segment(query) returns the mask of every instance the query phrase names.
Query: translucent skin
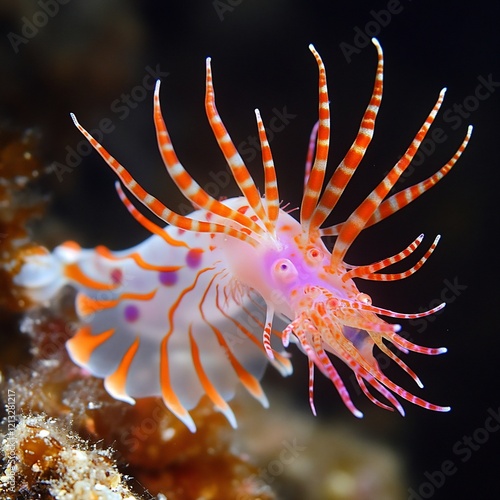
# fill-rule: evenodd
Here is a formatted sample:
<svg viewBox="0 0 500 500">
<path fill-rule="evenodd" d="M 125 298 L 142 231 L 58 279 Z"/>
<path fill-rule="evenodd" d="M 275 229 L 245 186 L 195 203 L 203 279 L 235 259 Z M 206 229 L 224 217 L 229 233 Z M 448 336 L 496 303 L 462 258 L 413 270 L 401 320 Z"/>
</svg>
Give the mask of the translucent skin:
<svg viewBox="0 0 500 500">
<path fill-rule="evenodd" d="M 75 306 L 81 322 L 79 330 L 66 344 L 72 361 L 103 380 L 105 387 L 114 398 L 133 404 L 137 398 L 155 396 L 163 398 L 166 405 L 193 431 L 197 428 L 188 413 L 206 393 L 234 428 L 237 420 L 227 402 L 233 398 L 237 387 L 243 384 L 254 397 L 267 407 L 267 399 L 259 382 L 269 361 L 260 340 L 265 314 L 265 304 L 257 292 L 245 286 L 234 277 L 227 265 L 225 252 L 220 244 L 224 237 L 192 233 L 169 226 L 162 231 L 170 237 L 169 244 L 161 236 L 153 235 L 135 247 L 115 253 L 104 247 L 84 249 L 74 242 L 67 242 L 55 248 L 53 252 L 41 252 L 28 256 L 15 280 L 34 304 L 48 304 L 66 284 L 78 289 Z M 271 363 L 285 376 L 293 371 L 289 359 L 276 351 Z M 283 329 L 286 323 L 276 318 L 275 328 Z M 192 213 L 201 219 L 208 215 L 204 210 Z M 168 363 L 168 374 L 161 366 Z M 233 200 L 240 204 L 243 199 Z"/>
<path fill-rule="evenodd" d="M 390 381 L 380 370 L 377 362 L 372 353 L 375 344 L 401 366 L 422 387 L 420 380 L 381 340 L 385 338 L 405 352 L 412 350 L 427 354 L 439 354 L 447 351 L 443 348 L 426 348 L 412 344 L 396 334 L 400 325 L 389 324 L 378 317 L 375 313 L 404 318 L 425 316 L 443 307 L 444 303 L 431 311 L 415 314 L 396 313 L 371 306 L 371 297 L 359 291 L 352 279 L 347 276 L 348 269 L 344 264 L 335 269 L 331 269 L 331 253 L 325 246 L 320 238 L 314 240 L 302 231 L 301 225 L 287 213 L 280 210 L 277 226 L 278 239 L 265 241 L 256 249 L 244 242 L 226 240 L 222 247 L 226 253 L 226 262 L 237 280 L 256 290 L 265 301 L 268 309 L 290 321 L 282 334 L 282 342 L 286 347 L 292 334 L 314 365 L 333 381 L 348 408 L 358 417 L 362 416 L 361 412 L 354 406 L 340 378 L 326 353 L 330 353 L 341 359 L 354 371 L 361 386 L 371 400 L 380 406 L 391 409 L 367 392 L 363 380 L 379 391 L 402 415 L 405 411 L 387 388 L 419 406 L 438 411 L 448 411 L 449 407 L 443 407 L 429 403 L 409 393 Z M 227 204 L 238 203 L 240 198 L 226 201 Z M 312 393 L 314 389 L 310 386 L 310 400 L 313 411 Z M 270 348 L 267 355 L 272 359 L 274 354 Z"/>
<path fill-rule="evenodd" d="M 294 318 L 297 303 L 295 297 L 298 291 L 309 285 L 327 287 L 340 297 L 346 298 L 351 294 L 357 295 L 357 290 L 352 279 L 345 283 L 340 278 L 342 273 L 332 273 L 329 264 L 331 254 L 320 238 L 313 241 L 303 233 L 300 223 L 285 211 L 280 210 L 276 231 L 277 239 L 266 238 L 257 249 L 241 241 L 224 240 L 222 247 L 226 253 L 226 260 L 231 271 L 238 280 L 259 292 L 269 306 L 274 308 L 276 312 L 290 318 Z M 226 200 L 226 204 L 240 204 L 244 201 L 240 197 L 230 200 Z M 247 213 L 252 210 L 247 206 Z"/>
<path fill-rule="evenodd" d="M 343 266 L 332 273 L 329 263 L 331 254 L 319 238 L 313 243 L 305 238 L 300 225 L 290 214 L 280 209 L 275 238 L 264 237 L 257 248 L 246 242 L 218 235 L 213 236 L 182 231 L 168 225 L 164 231 L 182 245 L 168 245 L 160 236 L 152 236 L 136 247 L 119 252 L 112 252 L 102 247 L 92 250 L 82 250 L 76 243 L 67 242 L 51 252 L 29 257 L 15 281 L 24 287 L 31 300 L 40 303 L 47 302 L 67 283 L 79 290 L 76 305 L 83 326 L 66 345 L 73 361 L 104 380 L 106 389 L 116 398 L 133 404 L 137 397 L 164 396 L 167 406 L 194 431 L 195 427 L 187 411 L 195 406 L 202 395 L 208 392 L 215 404 L 235 427 L 236 421 L 230 408 L 225 402 L 233 398 L 237 384 L 242 382 L 265 407 L 268 401 L 258 383 L 268 360 L 284 375 L 291 373 L 292 367 L 277 343 L 257 347 L 267 316 L 272 315 L 274 333 L 286 348 L 291 336 L 314 365 L 334 383 L 348 408 L 358 417 L 362 414 L 354 406 L 327 353 L 333 354 L 349 365 L 359 378 L 367 381 L 380 392 L 403 414 L 402 407 L 382 383 L 412 402 L 431 409 L 446 410 L 414 397 L 385 379 L 372 355 L 373 346 L 385 336 L 404 349 L 413 348 L 429 354 L 437 354 L 443 350 L 419 348 L 402 339 L 397 343 L 396 327 L 386 323 L 370 311 L 369 298 L 359 292 L 352 279 L 342 280 L 348 270 Z M 161 353 L 165 348 L 169 353 L 169 388 L 176 397 L 165 398 L 165 377 L 161 375 Z M 223 201 L 226 206 L 254 215 L 245 198 L 241 197 Z M 200 382 L 200 371 L 192 361 L 194 342 L 197 346 L 199 363 L 211 383 L 212 391 Z M 201 210 L 191 214 L 199 220 L 218 220 L 209 213 Z M 124 364 L 128 354 L 132 352 L 133 361 Z M 232 363 L 225 350 L 235 357 Z M 168 346 L 161 346 L 168 335 Z"/>
<path fill-rule="evenodd" d="M 266 407 L 268 401 L 258 382 L 268 361 L 285 376 L 292 372 L 289 356 L 282 350 L 293 340 L 309 359 L 309 403 L 314 414 L 313 392 L 315 368 L 332 381 L 346 406 L 356 417 L 361 417 L 332 362 L 334 357 L 349 365 L 366 397 L 382 408 L 405 413 L 395 394 L 428 410 L 447 411 L 451 408 L 432 404 L 397 386 L 382 373 L 372 351 L 375 345 L 422 387 L 419 378 L 385 342 L 390 342 L 400 351 L 434 355 L 446 352 L 445 348 L 427 348 L 412 343 L 398 335 L 399 325 L 386 322 L 380 316 L 401 319 L 416 319 L 439 311 L 445 304 L 420 313 L 400 313 L 376 307 L 369 296 L 359 291 L 353 279 L 390 281 L 408 278 L 421 268 L 437 246 L 439 235 L 419 260 L 406 271 L 395 273 L 380 272 L 416 252 L 423 239 L 422 234 L 397 254 L 367 265 L 349 266 L 343 258 L 362 230 L 396 213 L 432 187 L 449 172 L 467 146 L 472 126 L 454 156 L 432 176 L 394 194 L 389 194 L 418 151 L 443 101 L 445 88 L 400 160 L 343 223 L 328 227 L 323 226 L 361 161 L 372 137 L 383 88 L 383 53 L 376 39 L 377 67 L 373 91 L 354 142 L 329 180 L 325 182 L 330 130 L 329 100 L 324 64 L 313 46 L 309 46 L 319 67 L 319 120 L 311 133 L 299 222 L 281 208 L 276 172 L 260 113 L 256 110 L 265 179 L 263 196 L 259 191 L 217 112 L 209 57 L 207 61 L 205 105 L 208 121 L 242 196 L 223 201 L 211 197 L 188 173 L 177 157 L 162 115 L 157 81 L 154 98 L 154 120 L 159 150 L 168 173 L 184 195 L 198 209 L 187 217 L 174 212 L 150 194 L 72 116 L 74 123 L 115 173 L 129 192 L 168 225 L 163 229 L 141 215 L 117 184 L 118 194 L 132 216 L 154 234 L 143 243 L 123 252 L 112 252 L 103 247 L 85 251 L 70 241 L 52 251 L 29 256 L 15 279 L 34 303 L 50 300 L 66 282 L 78 288 L 76 307 L 83 325 L 67 345 L 73 361 L 103 379 L 107 391 L 116 398 L 133 404 L 135 398 L 156 395 L 193 433 L 196 427 L 189 412 L 205 393 L 234 427 L 237 422 L 228 403 L 239 382 Z M 336 237 L 331 251 L 323 244 L 322 237 Z M 373 389 L 384 398 L 389 405 L 374 397 Z"/>
</svg>

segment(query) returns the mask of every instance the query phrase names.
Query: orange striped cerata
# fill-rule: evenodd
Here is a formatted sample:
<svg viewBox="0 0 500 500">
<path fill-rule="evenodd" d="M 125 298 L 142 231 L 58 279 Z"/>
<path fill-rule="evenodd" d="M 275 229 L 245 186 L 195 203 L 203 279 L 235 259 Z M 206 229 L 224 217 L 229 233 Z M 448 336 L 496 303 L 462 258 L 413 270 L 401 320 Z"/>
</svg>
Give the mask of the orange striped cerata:
<svg viewBox="0 0 500 500">
<path fill-rule="evenodd" d="M 315 369 L 332 381 L 346 407 L 358 418 L 363 414 L 356 408 L 335 366 L 339 359 L 349 366 L 365 395 L 378 406 L 405 414 L 398 396 L 424 408 L 437 411 L 448 411 L 450 407 L 434 405 L 400 387 L 383 374 L 373 352 L 375 346 L 406 372 L 422 388 L 421 381 L 387 342 L 403 354 L 411 351 L 431 355 L 443 354 L 447 349 L 419 346 L 398 335 L 400 327 L 381 318 L 417 319 L 439 311 L 445 304 L 420 313 L 400 313 L 378 307 L 356 285 L 363 280 L 393 281 L 410 277 L 424 264 L 438 244 L 438 235 L 421 258 L 404 272 L 385 272 L 386 268 L 409 257 L 423 241 L 422 234 L 396 254 L 376 262 L 355 266 L 345 262 L 347 251 L 362 231 L 400 210 L 437 183 L 449 172 L 468 144 L 472 126 L 454 156 L 432 176 L 398 192 L 391 191 L 416 154 L 444 100 L 445 88 L 403 155 L 344 222 L 325 228 L 325 223 L 359 165 L 372 138 L 383 89 L 383 53 L 377 40 L 372 40 L 379 56 L 373 91 L 354 142 L 332 176 L 325 182 L 330 136 L 329 99 L 324 65 L 313 45 L 309 47 L 319 67 L 319 119 L 311 134 L 299 221 L 281 207 L 273 159 L 259 111 L 255 111 L 265 176 L 263 194 L 259 191 L 231 139 L 216 109 L 210 59 L 206 61 L 206 114 L 216 140 L 242 195 L 222 201 L 211 196 L 194 180 L 177 158 L 160 109 L 159 80 L 154 91 L 154 121 L 159 150 L 168 173 L 180 190 L 196 209 L 188 217 L 174 212 L 149 193 L 71 115 L 76 126 L 116 174 L 125 188 L 167 225 L 162 228 L 140 214 L 117 183 L 118 194 L 131 215 L 153 234 L 145 241 L 129 250 L 111 251 L 103 246 L 87 250 L 69 241 L 52 250 L 29 256 L 14 279 L 34 302 L 43 303 L 52 298 L 65 283 L 77 288 L 76 307 L 81 322 L 77 333 L 66 343 L 72 361 L 104 380 L 105 389 L 115 398 L 133 404 L 136 398 L 156 396 L 193 432 L 197 429 L 189 412 L 205 394 L 234 428 L 237 422 L 229 403 L 240 383 L 265 406 L 269 405 L 259 381 L 269 362 L 285 376 L 292 372 L 290 356 L 285 350 L 292 341 L 307 356 L 309 367 L 309 403 L 314 414 L 313 393 Z M 323 241 L 326 236 L 335 241 L 330 250 Z"/>
</svg>

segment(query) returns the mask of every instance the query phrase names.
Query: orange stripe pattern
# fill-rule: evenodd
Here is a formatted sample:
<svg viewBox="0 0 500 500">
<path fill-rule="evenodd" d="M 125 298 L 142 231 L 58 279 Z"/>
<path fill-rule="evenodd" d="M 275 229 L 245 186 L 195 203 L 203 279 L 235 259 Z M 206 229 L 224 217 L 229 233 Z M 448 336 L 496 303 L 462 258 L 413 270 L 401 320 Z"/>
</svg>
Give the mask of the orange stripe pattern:
<svg viewBox="0 0 500 500">
<path fill-rule="evenodd" d="M 143 216 L 126 195 L 120 183 L 115 184 L 119 196 L 129 213 L 154 236 L 125 253 L 116 253 L 101 245 L 91 252 L 69 242 L 51 254 L 37 257 L 63 284 L 69 282 L 78 289 L 76 308 L 83 324 L 67 346 L 73 360 L 104 379 L 105 388 L 114 397 L 132 404 L 144 392 L 161 397 L 166 407 L 194 433 L 196 425 L 189 411 L 204 394 L 235 428 L 237 419 L 228 403 L 238 382 L 266 407 L 268 401 L 259 381 L 268 361 L 285 376 L 293 372 L 288 353 L 276 348 L 294 341 L 308 357 L 310 407 L 314 415 L 314 378 L 316 368 L 332 382 L 345 406 L 358 418 L 364 415 L 354 404 L 331 358 L 340 358 L 353 372 L 363 394 L 378 407 L 405 414 L 397 396 L 429 410 L 446 412 L 450 408 L 429 403 L 392 382 L 381 370 L 373 352 L 375 347 L 402 369 L 420 387 L 424 387 L 417 374 L 387 345 L 388 341 L 405 354 L 410 351 L 436 356 L 447 351 L 442 347 L 422 347 L 402 337 L 400 325 L 385 321 L 382 317 L 408 320 L 426 317 L 443 309 L 444 303 L 417 313 L 398 312 L 373 305 L 371 297 L 359 291 L 353 280 L 392 281 L 409 278 L 421 268 L 438 246 L 438 235 L 427 250 L 422 250 L 423 233 L 396 254 L 366 265 L 349 265 L 344 258 L 361 231 L 396 213 L 430 189 L 451 171 L 470 141 L 472 126 L 452 158 L 431 176 L 397 192 L 393 192 L 421 146 L 443 102 L 446 89 L 442 89 L 434 106 L 401 158 L 345 220 L 323 228 L 359 166 L 373 137 L 383 92 L 384 55 L 378 40 L 372 39 L 378 56 L 373 89 L 353 143 L 329 179 L 325 182 L 330 143 L 330 110 L 325 65 L 313 45 L 308 46 L 318 67 L 318 118 L 309 137 L 299 223 L 281 206 L 274 161 L 261 114 L 255 110 L 264 174 L 264 193 L 262 197 L 217 111 L 210 58 L 206 59 L 205 110 L 210 127 L 242 196 L 222 201 L 213 197 L 188 173 L 177 156 L 160 107 L 160 81 L 155 85 L 153 117 L 158 148 L 169 177 L 197 211 L 187 216 L 174 212 L 145 190 L 124 167 L 71 116 L 75 124 L 132 195 L 169 227 L 165 228 Z M 387 269 L 404 260 L 413 262 L 397 273 Z M 35 272 L 32 280 L 39 288 L 45 285 L 45 275 Z M 331 253 L 322 239 L 328 236 L 336 236 Z"/>
</svg>

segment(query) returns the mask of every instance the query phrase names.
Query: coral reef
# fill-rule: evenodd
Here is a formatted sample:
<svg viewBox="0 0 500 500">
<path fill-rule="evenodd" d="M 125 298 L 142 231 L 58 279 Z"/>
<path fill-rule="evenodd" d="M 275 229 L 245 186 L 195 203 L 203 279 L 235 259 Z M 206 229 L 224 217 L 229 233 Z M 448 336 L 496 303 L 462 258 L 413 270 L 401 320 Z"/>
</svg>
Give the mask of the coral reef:
<svg viewBox="0 0 500 500">
<path fill-rule="evenodd" d="M 30 241 L 27 226 L 29 220 L 42 214 L 45 202 L 43 198 L 32 190 L 27 189 L 28 184 L 32 181 L 39 178 L 46 170 L 42 165 L 38 155 L 38 135 L 32 130 L 27 130 L 23 132 L 2 129 L 0 135 L 0 307 L 15 311 L 24 309 L 29 306 L 21 297 L 21 292 L 12 284 L 12 270 L 19 265 L 23 254 L 34 250 L 38 246 Z"/>
<path fill-rule="evenodd" d="M 2 182 L 0 194 L 0 229 L 3 236 L 0 267 L 2 319 L 5 325 L 4 334 L 9 331 L 7 344 L 9 355 L 2 358 L 1 394 L 8 412 L 3 422 L 4 437 L 1 450 L 3 461 L 2 495 L 6 498 L 98 499 L 105 498 L 151 498 L 151 493 L 171 499 L 251 499 L 271 500 L 276 497 L 257 472 L 257 467 L 234 446 L 232 431 L 222 415 L 214 412 L 204 401 L 193 413 L 199 429 L 194 435 L 155 398 L 143 399 L 133 406 L 114 400 L 105 392 L 101 381 L 90 376 L 70 361 L 64 344 L 77 328 L 73 291 L 68 288 L 46 307 L 33 310 L 28 300 L 12 281 L 11 274 L 26 252 L 41 252 L 43 248 L 31 241 L 28 226 L 30 218 L 43 214 L 44 200 L 28 182 L 38 178 L 45 170 L 37 156 L 34 135 L 27 133 L 5 135 L 0 154 Z M 117 457 L 118 467 L 136 478 L 133 485 L 136 497 L 126 485 L 111 456 Z M 29 354 L 23 345 L 29 339 Z"/>
<path fill-rule="evenodd" d="M 244 493 L 247 500 L 259 498 L 270 500 L 274 497 L 256 473 L 257 469 L 232 444 L 232 432 L 223 416 L 213 412 L 210 404 L 201 404 L 193 414 L 199 429 L 194 435 L 177 419 L 167 411 L 161 401 L 155 398 L 141 399 L 133 406 L 112 399 L 105 391 L 100 380 L 89 376 L 71 362 L 64 349 L 64 341 L 70 335 L 72 322 L 61 321 L 62 309 L 54 307 L 29 314 L 24 319 L 20 328 L 32 338 L 33 361 L 27 366 L 11 369 L 4 385 L 3 394 L 15 394 L 16 411 L 23 415 L 31 412 L 44 413 L 57 417 L 57 421 L 72 428 L 92 442 L 114 449 L 121 466 L 152 494 L 164 494 L 170 499 L 212 498 L 233 499 Z M 247 477 L 255 478 L 249 484 Z M 72 301 L 61 299 L 64 304 Z"/>
<path fill-rule="evenodd" d="M 1 448 L 6 464 L 0 482 L 0 492 L 5 499 L 16 498 L 20 493 L 23 497 L 48 499 L 53 498 L 64 500 L 76 499 L 87 500 L 117 500 L 121 499 L 132 500 L 140 497 L 133 494 L 125 482 L 125 478 L 118 472 L 110 451 L 102 450 L 92 447 L 68 429 L 60 421 L 37 414 L 37 416 L 21 416 L 16 424 L 9 428 L 7 436 L 3 439 Z"/>
<path fill-rule="evenodd" d="M 6 132 L 0 136 L 0 318 L 5 345 L 0 356 L 1 379 L 0 389 L 6 412 L 2 427 L 0 494 L 3 498 L 73 499 L 78 500 L 133 498 L 181 500 L 272 500 L 276 498 L 323 500 L 401 497 L 400 466 L 393 452 L 381 446 L 368 442 L 338 426 L 318 424 L 311 415 L 303 416 L 285 399 L 272 395 L 273 411 L 265 411 L 239 394 L 231 404 L 238 416 L 240 428 L 235 432 L 223 417 L 204 399 L 192 413 L 198 429 L 194 435 L 155 398 L 139 399 L 135 406 L 114 400 L 105 391 L 101 380 L 92 377 L 69 359 L 64 345 L 79 326 L 74 307 L 74 291 L 68 288 L 43 308 L 33 309 L 21 290 L 14 285 L 11 276 L 26 252 L 45 251 L 32 238 L 29 223 L 35 217 L 42 215 L 46 201 L 32 181 L 42 178 L 47 170 L 40 159 L 36 134 L 28 131 L 24 133 Z"/>
</svg>

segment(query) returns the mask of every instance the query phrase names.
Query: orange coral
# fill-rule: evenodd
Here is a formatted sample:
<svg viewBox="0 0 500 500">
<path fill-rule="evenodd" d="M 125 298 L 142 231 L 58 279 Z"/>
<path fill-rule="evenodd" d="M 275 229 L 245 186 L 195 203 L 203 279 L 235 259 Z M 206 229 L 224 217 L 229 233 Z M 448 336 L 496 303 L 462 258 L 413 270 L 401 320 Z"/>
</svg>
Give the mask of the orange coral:
<svg viewBox="0 0 500 500">
<path fill-rule="evenodd" d="M 13 285 L 12 276 L 17 266 L 21 265 L 23 255 L 32 252 L 37 252 L 39 247 L 29 240 L 26 227 L 29 219 L 41 215 L 45 204 L 41 197 L 26 189 L 29 182 L 37 178 L 45 171 L 40 160 L 38 152 L 38 137 L 33 131 L 29 130 L 23 133 L 1 130 L 0 135 L 0 306 L 5 307 L 13 311 L 22 310 L 29 305 L 19 289 Z"/>
</svg>

